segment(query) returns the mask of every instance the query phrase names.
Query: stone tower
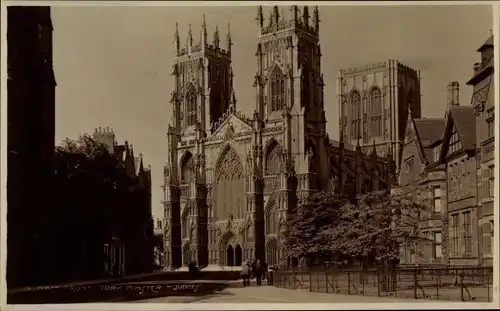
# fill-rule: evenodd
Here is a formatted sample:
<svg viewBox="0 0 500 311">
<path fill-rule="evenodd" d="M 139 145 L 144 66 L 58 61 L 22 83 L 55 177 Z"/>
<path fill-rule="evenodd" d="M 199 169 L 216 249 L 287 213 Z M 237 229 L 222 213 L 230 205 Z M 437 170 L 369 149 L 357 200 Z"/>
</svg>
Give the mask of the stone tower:
<svg viewBox="0 0 500 311">
<path fill-rule="evenodd" d="M 386 155 L 389 149 L 393 149 L 394 159 L 399 172 L 400 162 L 401 144 L 404 139 L 404 134 L 409 108 L 413 118 L 420 118 L 421 112 L 420 73 L 396 60 L 391 60 L 351 69 L 341 70 L 338 74 L 338 81 L 337 88 L 339 108 L 339 132 L 344 134 L 343 140 L 352 147 L 359 145 L 366 152 L 376 146 L 377 154 Z"/>
<path fill-rule="evenodd" d="M 164 204 L 167 223 L 166 230 L 171 232 L 166 235 L 166 254 L 167 266 L 174 268 L 182 266 L 180 222 L 181 216 L 179 180 L 180 175 L 178 146 L 194 141 L 192 150 L 189 154 L 193 160 L 190 169 L 190 178 L 186 182 L 190 184 L 189 199 L 189 218 L 193 229 L 192 250 L 192 260 L 202 266 L 208 264 L 207 242 L 208 238 L 207 225 L 207 203 L 205 145 L 207 135 L 210 135 L 213 125 L 229 107 L 235 105 L 233 89 L 233 76 L 231 64 L 231 51 L 232 41 L 229 26 L 227 31 L 226 48 L 221 47 L 218 25 L 213 35 L 213 42 L 209 43 L 205 17 L 204 15 L 200 31 L 200 42 L 194 43 L 193 32 L 190 24 L 185 45 L 181 48 L 181 41 L 177 26 L 174 36 L 175 57 L 172 74 L 174 78 L 173 89 L 170 102 L 172 106 L 172 126 L 168 127 L 167 138 L 169 152 L 165 169 L 165 193 Z"/>
</svg>

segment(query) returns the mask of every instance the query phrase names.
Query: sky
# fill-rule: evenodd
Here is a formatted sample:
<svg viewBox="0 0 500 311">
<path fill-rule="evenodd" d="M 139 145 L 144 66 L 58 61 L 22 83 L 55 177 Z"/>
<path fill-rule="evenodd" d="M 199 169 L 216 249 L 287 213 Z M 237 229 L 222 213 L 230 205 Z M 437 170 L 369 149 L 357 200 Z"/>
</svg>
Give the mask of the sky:
<svg viewBox="0 0 500 311">
<path fill-rule="evenodd" d="M 192 25 L 194 40 L 198 40 L 203 13 L 206 17 L 210 42 L 217 24 L 221 33 L 221 45 L 225 44 L 227 24 L 232 24 L 234 86 L 239 109 L 249 117 L 255 109 L 253 83 L 256 61 L 255 55 L 257 31 L 256 6 L 168 7 L 65 7 L 57 6 L 52 8 L 54 69 L 57 83 L 56 92 L 56 144 L 68 137 L 75 138 L 84 133 L 91 133 L 99 126 L 113 128 L 119 144 L 126 140 L 133 145 L 135 154 L 143 153 L 144 163 L 152 167 L 152 208 L 155 219 L 163 217 L 162 199 L 163 169 L 167 156 L 166 131 L 171 119 L 170 95 L 172 91 L 172 67 L 174 60 L 173 37 L 177 21 L 182 44 L 186 42 L 188 23 Z M 332 139 L 338 139 L 338 118 L 336 76 L 339 70 L 374 63 L 393 58 L 421 72 L 422 117 L 443 117 L 446 105 L 446 85 L 451 81 L 459 81 L 461 105 L 469 105 L 472 87 L 464 85 L 472 74 L 472 65 L 481 58 L 476 51 L 488 37 L 493 26 L 493 11 L 491 5 L 429 6 L 320 6 L 320 37 L 322 53 L 322 69 L 325 84 L 324 97 L 328 133 Z M 265 25 L 272 7 L 264 7 Z M 283 7 L 286 16 L 289 7 Z"/>
</svg>

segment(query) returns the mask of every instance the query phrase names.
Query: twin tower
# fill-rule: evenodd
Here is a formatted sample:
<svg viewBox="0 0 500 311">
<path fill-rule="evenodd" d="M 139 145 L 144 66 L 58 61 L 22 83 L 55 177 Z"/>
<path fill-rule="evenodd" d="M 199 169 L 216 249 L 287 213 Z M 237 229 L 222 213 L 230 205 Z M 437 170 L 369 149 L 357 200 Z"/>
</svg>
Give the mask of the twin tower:
<svg viewBox="0 0 500 311">
<path fill-rule="evenodd" d="M 189 25 L 187 38 L 182 45 L 177 25 L 174 36 L 175 58 L 172 74 L 174 78 L 171 99 L 173 106 L 172 124 L 177 133 L 181 132 L 188 136 L 196 136 L 195 129 L 197 124 L 208 136 L 218 121 L 231 106 L 236 107 L 236 98 L 233 86 L 233 72 L 231 64 L 232 40 L 230 25 L 228 25 L 224 44 L 221 44 L 219 29 L 217 25 L 210 43 L 204 14 L 199 34 L 199 39 L 195 39 L 191 25 Z M 270 11 L 269 19 L 265 20 L 262 7 L 258 7 L 256 20 L 258 27 L 257 41 L 258 45 L 256 54 L 258 61 L 257 75 L 264 77 L 266 67 L 279 59 L 283 65 L 282 71 L 290 70 L 301 66 L 305 59 L 313 62 L 317 49 L 319 52 L 319 14 L 316 6 L 311 17 L 307 5 L 301 10 L 295 5 L 289 8 L 289 17 L 285 17 L 284 11 L 275 6 Z M 301 38 L 300 50 L 297 50 L 298 55 L 290 55 L 291 47 L 294 43 L 282 36 L 291 31 L 298 32 Z M 265 116 L 264 110 L 256 109 L 261 116 Z"/>
</svg>

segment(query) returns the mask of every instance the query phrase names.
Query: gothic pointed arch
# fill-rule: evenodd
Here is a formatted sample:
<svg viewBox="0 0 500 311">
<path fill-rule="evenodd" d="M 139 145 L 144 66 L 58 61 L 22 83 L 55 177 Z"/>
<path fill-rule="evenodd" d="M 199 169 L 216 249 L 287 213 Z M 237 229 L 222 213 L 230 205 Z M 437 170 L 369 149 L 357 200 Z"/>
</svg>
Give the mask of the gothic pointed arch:
<svg viewBox="0 0 500 311">
<path fill-rule="evenodd" d="M 269 143 L 267 145 L 265 149 L 265 174 L 270 175 L 274 175 L 279 174 L 281 165 L 281 147 L 278 142 L 274 139 L 271 139 Z"/>
<path fill-rule="evenodd" d="M 243 217 L 245 209 L 246 182 L 243 164 L 234 147 L 227 143 L 222 151 L 217 162 L 214 181 L 215 187 L 214 195 L 215 202 L 214 215 L 216 220 L 221 220 L 228 219 L 230 215 L 235 219 L 239 219 Z"/>
<path fill-rule="evenodd" d="M 271 199 L 268 203 L 265 210 L 265 223 L 266 233 L 267 235 L 272 234 L 277 234 L 278 232 L 278 226 L 279 226 L 277 214 L 277 201 L 273 198 L 271 198 Z"/>
<path fill-rule="evenodd" d="M 279 264 L 278 255 L 278 242 L 276 238 L 274 237 L 270 237 L 266 242 L 266 263 L 270 266 Z"/>
<path fill-rule="evenodd" d="M 361 97 L 360 93 L 357 89 L 353 89 L 349 95 L 349 110 L 351 118 L 350 117 L 351 122 L 350 129 L 350 140 L 357 140 L 361 133 L 359 131 L 361 119 Z"/>
<path fill-rule="evenodd" d="M 185 98 L 185 121 L 186 126 L 192 126 L 196 124 L 197 120 L 197 94 L 196 87 L 192 84 L 194 83 L 188 83 L 186 87 Z"/>
<path fill-rule="evenodd" d="M 286 94 L 285 83 L 286 78 L 285 74 L 278 64 L 274 64 L 269 72 L 267 77 L 268 97 L 268 111 L 271 113 L 277 111 L 281 111 L 285 105 Z"/>
<path fill-rule="evenodd" d="M 181 177 L 180 175 L 181 184 L 186 184 L 192 182 L 194 179 L 194 157 L 190 151 L 186 151 L 181 157 L 180 163 L 181 171 Z"/>
<path fill-rule="evenodd" d="M 190 227 L 189 217 L 191 213 L 191 209 L 190 202 L 188 201 L 185 206 L 182 212 L 181 217 L 181 233 L 182 239 L 186 239 L 189 238 L 190 229 L 191 225 Z"/>
<path fill-rule="evenodd" d="M 383 110 L 382 95 L 379 87 L 373 86 L 370 91 L 369 96 L 369 107 L 370 125 L 370 129 L 371 137 L 378 137 L 382 136 L 382 130 Z"/>
</svg>

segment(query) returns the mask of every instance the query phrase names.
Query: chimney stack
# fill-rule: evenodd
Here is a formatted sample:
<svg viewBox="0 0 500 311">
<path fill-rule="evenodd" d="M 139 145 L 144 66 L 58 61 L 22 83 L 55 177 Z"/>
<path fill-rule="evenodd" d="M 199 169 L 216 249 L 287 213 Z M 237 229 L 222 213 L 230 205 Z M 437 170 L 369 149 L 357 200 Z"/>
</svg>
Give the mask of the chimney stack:
<svg viewBox="0 0 500 311">
<path fill-rule="evenodd" d="M 459 104 L 459 82 L 457 81 L 452 81 L 454 82 L 450 82 L 447 87 L 448 99 L 447 106 L 451 107 L 452 106 L 458 106 Z"/>
</svg>

